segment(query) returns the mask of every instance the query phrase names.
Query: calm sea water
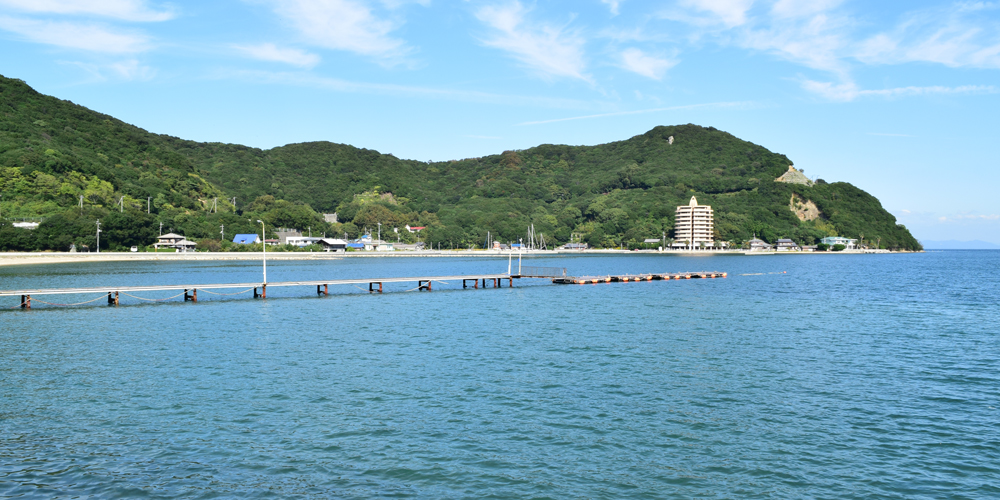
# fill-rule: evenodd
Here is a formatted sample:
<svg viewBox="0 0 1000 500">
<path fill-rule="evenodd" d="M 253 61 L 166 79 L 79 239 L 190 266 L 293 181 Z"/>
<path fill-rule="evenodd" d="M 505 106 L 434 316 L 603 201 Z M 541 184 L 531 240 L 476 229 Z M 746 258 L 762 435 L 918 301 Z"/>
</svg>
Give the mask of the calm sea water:
<svg viewBox="0 0 1000 500">
<path fill-rule="evenodd" d="M 946 251 L 909 255 L 702 257 L 631 255 L 531 259 L 530 264 L 568 267 L 571 274 L 716 270 L 730 273 L 726 279 L 565 286 L 519 281 L 514 288 L 461 290 L 461 283 L 436 284 L 433 292 L 407 291 L 417 284 L 387 285 L 383 296 L 343 286 L 320 298 L 312 288 L 271 288 L 267 300 L 199 294 L 199 303 L 144 304 L 125 296 L 121 305 L 15 310 L 17 299 L 0 298 L 0 497 L 557 498 L 997 498 L 1000 490 L 1000 251 Z M 0 268 L 0 288 L 235 282 L 259 280 L 258 263 L 116 263 Z M 269 262 L 269 280 L 503 272 L 507 260 L 419 258 L 352 259 L 315 262 Z M 50 301 L 90 300 L 83 296 L 41 298 Z"/>
</svg>

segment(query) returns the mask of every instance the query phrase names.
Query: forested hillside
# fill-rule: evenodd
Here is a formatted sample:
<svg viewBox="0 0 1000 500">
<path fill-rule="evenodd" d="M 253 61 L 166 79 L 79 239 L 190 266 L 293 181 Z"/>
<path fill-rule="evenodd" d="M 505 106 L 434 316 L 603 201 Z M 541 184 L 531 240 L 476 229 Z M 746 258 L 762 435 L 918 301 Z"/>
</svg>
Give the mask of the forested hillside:
<svg viewBox="0 0 1000 500">
<path fill-rule="evenodd" d="M 522 238 L 531 224 L 552 244 L 567 242 L 575 234 L 593 246 L 634 246 L 644 239 L 672 233 L 675 206 L 687 203 L 692 195 L 715 208 L 718 239 L 739 244 L 755 234 L 769 242 L 785 236 L 807 245 L 826 235 L 879 238 L 884 248 L 919 249 L 919 244 L 872 196 L 848 183 L 785 184 L 773 181 L 791 165 L 790 159 L 711 127 L 688 125 L 659 127 L 627 140 L 596 146 L 546 145 L 484 157 L 448 162 L 421 162 L 328 142 L 292 144 L 266 151 L 233 144 L 201 143 L 155 134 L 69 102 L 37 93 L 20 80 L 0 77 L 0 250 L 65 250 L 72 244 L 94 246 L 95 220 L 102 220 L 102 249 L 151 244 L 160 227 L 197 239 L 220 239 L 220 225 L 227 234 L 259 231 L 258 218 L 272 227 L 311 228 L 312 232 L 353 236 L 381 222 L 384 232 L 407 225 L 429 226 L 420 239 L 444 247 L 482 245 L 488 231 L 502 242 Z M 801 221 L 790 207 L 793 197 L 816 204 L 821 217 Z M 11 218 L 45 218 L 35 231 L 12 228 Z M 341 223 L 326 224 L 319 213 L 338 212 Z"/>
</svg>

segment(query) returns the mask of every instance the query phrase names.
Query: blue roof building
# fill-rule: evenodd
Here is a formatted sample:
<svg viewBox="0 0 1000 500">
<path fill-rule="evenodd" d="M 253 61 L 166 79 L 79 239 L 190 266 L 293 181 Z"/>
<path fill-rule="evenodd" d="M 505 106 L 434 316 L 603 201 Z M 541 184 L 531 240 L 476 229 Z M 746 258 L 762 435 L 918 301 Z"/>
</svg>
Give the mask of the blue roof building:
<svg viewBox="0 0 1000 500">
<path fill-rule="evenodd" d="M 259 235 L 255 234 L 238 234 L 233 238 L 233 243 L 242 244 L 252 244 L 259 243 L 260 239 Z"/>
</svg>

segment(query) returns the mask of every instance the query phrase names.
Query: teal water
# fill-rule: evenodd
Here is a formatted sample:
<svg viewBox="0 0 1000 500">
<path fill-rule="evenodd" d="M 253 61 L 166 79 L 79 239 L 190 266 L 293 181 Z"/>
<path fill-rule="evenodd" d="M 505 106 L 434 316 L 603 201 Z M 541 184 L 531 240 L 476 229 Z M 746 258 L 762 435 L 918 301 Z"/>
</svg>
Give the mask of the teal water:
<svg viewBox="0 0 1000 500">
<path fill-rule="evenodd" d="M 144 304 L 123 296 L 122 305 L 15 310 L 16 299 L 0 298 L 0 491 L 0 497 L 277 498 L 995 498 L 1000 496 L 1000 251 L 946 251 L 907 255 L 700 257 L 632 255 L 531 259 L 530 264 L 568 267 L 572 274 L 717 270 L 730 273 L 726 279 L 563 286 L 519 281 L 514 288 L 461 290 L 461 283 L 435 284 L 434 292 L 406 292 L 417 284 L 387 285 L 383 296 L 341 286 L 322 298 L 309 288 L 273 288 L 267 300 L 199 294 L 199 303 Z M 258 263 L 114 263 L 0 268 L 0 288 L 234 282 L 259 280 Z M 268 263 L 270 281 L 505 271 L 506 260 L 419 258 Z"/>
</svg>

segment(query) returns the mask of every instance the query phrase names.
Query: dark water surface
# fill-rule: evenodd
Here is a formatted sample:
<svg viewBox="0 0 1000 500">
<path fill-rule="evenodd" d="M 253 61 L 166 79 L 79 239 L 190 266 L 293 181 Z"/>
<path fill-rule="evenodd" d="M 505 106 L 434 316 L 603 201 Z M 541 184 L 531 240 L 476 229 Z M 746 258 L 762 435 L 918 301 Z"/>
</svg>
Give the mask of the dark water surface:
<svg viewBox="0 0 1000 500">
<path fill-rule="evenodd" d="M 566 286 L 521 282 L 513 288 L 462 291 L 460 283 L 436 284 L 433 292 L 404 292 L 417 284 L 387 285 L 383 296 L 341 286 L 322 298 L 309 288 L 270 288 L 267 300 L 199 294 L 199 302 L 148 304 L 123 296 L 121 305 L 15 310 L 16 299 L 2 298 L 0 316 L 0 497 L 111 497 L 742 498 L 997 498 L 1000 490 L 1000 251 L 948 251 L 913 255 L 765 256 L 690 257 L 634 255 L 532 259 L 530 264 L 566 266 L 572 274 L 716 270 L 730 273 L 727 279 Z M 113 263 L 0 268 L 0 288 L 236 282 L 259 280 L 258 263 Z M 270 281 L 378 276 L 407 276 L 504 271 L 506 260 L 421 258 L 348 259 L 316 262 L 269 262 Z M 90 300 L 81 296 L 41 298 L 53 302 Z"/>
</svg>

